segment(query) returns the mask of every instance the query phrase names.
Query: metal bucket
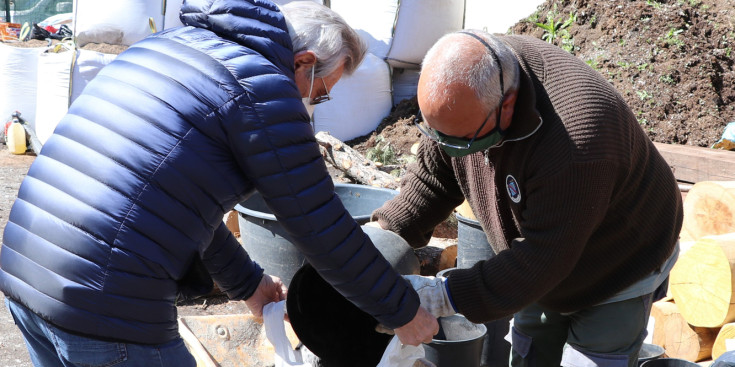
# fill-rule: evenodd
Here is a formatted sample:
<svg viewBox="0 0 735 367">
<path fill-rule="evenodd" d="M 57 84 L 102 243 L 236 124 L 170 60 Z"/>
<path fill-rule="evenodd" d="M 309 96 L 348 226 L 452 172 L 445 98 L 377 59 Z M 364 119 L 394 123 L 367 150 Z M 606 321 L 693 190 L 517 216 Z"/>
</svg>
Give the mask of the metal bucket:
<svg viewBox="0 0 735 367">
<path fill-rule="evenodd" d="M 263 267 L 266 273 L 279 277 L 288 286 L 294 274 L 306 261 L 303 255 L 292 245 L 290 237 L 273 215 L 260 194 L 256 192 L 247 200 L 235 206 L 238 213 L 238 222 L 243 246 L 253 260 Z M 361 225 L 368 222 L 373 211 L 377 209 L 399 192 L 394 190 L 354 184 L 343 184 L 337 183 L 334 188 L 336 193 L 351 216 Z"/>
<path fill-rule="evenodd" d="M 664 348 L 660 346 L 654 344 L 644 343 L 641 347 L 638 357 L 638 366 L 640 366 L 646 362 L 652 360 L 660 358 L 665 352 Z"/>
<path fill-rule="evenodd" d="M 440 330 L 439 334 L 429 343 L 424 345 L 425 355 L 426 359 L 438 366 L 469 367 L 479 367 L 481 362 L 481 358 L 483 346 L 483 341 L 487 331 L 486 325 L 472 323 L 460 314 L 439 318 Z"/>
</svg>

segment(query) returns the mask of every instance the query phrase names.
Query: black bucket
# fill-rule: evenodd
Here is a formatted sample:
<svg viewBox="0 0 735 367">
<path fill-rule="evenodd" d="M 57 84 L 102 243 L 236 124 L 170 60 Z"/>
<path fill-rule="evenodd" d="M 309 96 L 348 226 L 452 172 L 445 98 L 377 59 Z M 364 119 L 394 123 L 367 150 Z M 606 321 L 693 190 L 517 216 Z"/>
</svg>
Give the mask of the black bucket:
<svg viewBox="0 0 735 367">
<path fill-rule="evenodd" d="M 646 362 L 651 360 L 658 359 L 662 356 L 665 352 L 664 348 L 655 344 L 643 343 L 639 352 L 638 357 L 638 366 L 640 366 Z"/>
<path fill-rule="evenodd" d="M 467 367 L 480 367 L 483 345 L 483 341 L 486 334 L 487 330 L 485 325 L 472 323 L 459 313 L 455 315 L 439 318 L 440 327 L 440 331 L 436 338 L 429 343 L 424 345 L 425 355 L 426 359 L 438 366 Z"/>
<path fill-rule="evenodd" d="M 495 254 L 492 249 L 483 230 L 478 221 L 456 214 L 458 225 L 457 268 L 471 268 L 477 261 L 486 260 L 492 258 Z M 509 363 L 511 344 L 505 340 L 505 336 L 509 333 L 512 315 L 501 319 L 485 323 L 487 331 L 483 344 L 483 349 L 480 367 L 506 367 Z M 453 269 L 447 269 L 440 273 L 445 276 Z"/>
<path fill-rule="evenodd" d="M 642 367 L 699 367 L 699 364 L 685 360 L 681 359 L 673 358 L 657 358 L 659 359 L 654 359 L 647 361 L 640 366 Z"/>
<path fill-rule="evenodd" d="M 298 270 L 293 277 L 286 301 L 288 315 L 294 331 L 302 343 L 319 358 L 318 367 L 373 367 L 377 365 L 393 336 L 375 331 L 378 323 L 376 319 L 361 310 L 345 298 L 323 279 L 311 265 L 307 263 Z M 419 274 L 420 264 L 412 248 L 397 234 L 379 228 L 363 226 L 362 228 L 383 255 L 397 272 L 404 275 L 411 274 Z"/>
<path fill-rule="evenodd" d="M 305 262 L 304 256 L 292 245 L 288 235 L 266 205 L 261 195 L 257 192 L 247 199 L 234 207 L 238 212 L 238 221 L 240 229 L 241 241 L 245 249 L 253 260 L 263 267 L 267 274 L 277 276 L 288 286 L 294 274 Z M 353 184 L 345 184 L 337 183 L 334 190 L 352 217 L 361 225 L 368 222 L 373 211 L 377 209 L 397 194 L 396 190 Z"/>
</svg>

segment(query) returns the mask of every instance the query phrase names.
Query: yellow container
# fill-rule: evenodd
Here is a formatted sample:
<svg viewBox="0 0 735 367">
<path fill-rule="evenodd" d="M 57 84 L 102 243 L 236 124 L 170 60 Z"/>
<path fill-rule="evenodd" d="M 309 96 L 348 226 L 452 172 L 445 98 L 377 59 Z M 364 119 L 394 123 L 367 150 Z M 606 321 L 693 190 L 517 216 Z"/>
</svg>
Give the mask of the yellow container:
<svg viewBox="0 0 735 367">
<path fill-rule="evenodd" d="M 9 149 L 12 154 L 25 154 L 27 149 L 26 142 L 26 135 L 25 130 L 21 123 L 12 123 L 9 127 L 7 133 L 7 145 Z"/>
</svg>

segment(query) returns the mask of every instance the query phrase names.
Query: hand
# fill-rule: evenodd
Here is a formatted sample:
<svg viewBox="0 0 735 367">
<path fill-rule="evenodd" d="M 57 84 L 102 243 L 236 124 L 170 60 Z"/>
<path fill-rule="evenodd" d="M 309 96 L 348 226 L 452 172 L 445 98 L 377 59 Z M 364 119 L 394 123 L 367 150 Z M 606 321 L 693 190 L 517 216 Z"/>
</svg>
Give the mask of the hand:
<svg viewBox="0 0 735 367">
<path fill-rule="evenodd" d="M 436 318 L 423 307 L 419 307 L 417 314 L 410 322 L 401 327 L 394 329 L 395 334 L 399 339 L 402 344 L 417 346 L 422 343 L 430 343 L 435 335 L 439 332 L 439 325 Z"/>
<path fill-rule="evenodd" d="M 445 284 L 446 278 L 442 277 L 437 277 L 414 275 L 404 275 L 403 277 L 407 280 L 417 292 L 420 298 L 421 306 L 425 308 L 436 318 L 452 315 L 456 313 L 450 301 Z"/>
<path fill-rule="evenodd" d="M 264 274 L 257 288 L 251 297 L 244 301 L 255 317 L 262 318 L 263 312 L 263 307 L 267 304 L 273 302 L 278 302 L 285 299 L 287 294 L 287 289 L 281 280 L 277 277 Z"/>
</svg>

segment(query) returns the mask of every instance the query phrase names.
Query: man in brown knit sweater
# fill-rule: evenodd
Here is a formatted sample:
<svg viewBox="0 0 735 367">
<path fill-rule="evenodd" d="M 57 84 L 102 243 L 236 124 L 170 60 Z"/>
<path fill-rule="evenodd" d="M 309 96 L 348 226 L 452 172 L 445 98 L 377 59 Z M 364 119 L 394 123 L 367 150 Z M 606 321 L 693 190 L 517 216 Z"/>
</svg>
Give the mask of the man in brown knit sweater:
<svg viewBox="0 0 735 367">
<path fill-rule="evenodd" d="M 472 268 L 454 270 L 448 278 L 406 276 L 436 317 L 458 312 L 477 324 L 513 315 L 511 365 L 516 366 L 637 366 L 637 354 L 644 340 L 651 304 L 666 286 L 668 274 L 678 254 L 678 237 L 682 220 L 681 196 L 671 170 L 644 132 L 624 100 L 604 78 L 580 60 L 557 47 L 533 38 L 521 36 L 493 36 L 479 31 L 464 31 L 446 35 L 426 54 L 418 87 L 418 101 L 422 112 L 419 127 L 426 135 L 421 142 L 416 161 L 402 180 L 401 193 L 373 214 L 380 226 L 398 233 L 416 248 L 426 245 L 433 231 L 466 197 L 496 255 L 488 260 L 479 259 Z"/>
</svg>

